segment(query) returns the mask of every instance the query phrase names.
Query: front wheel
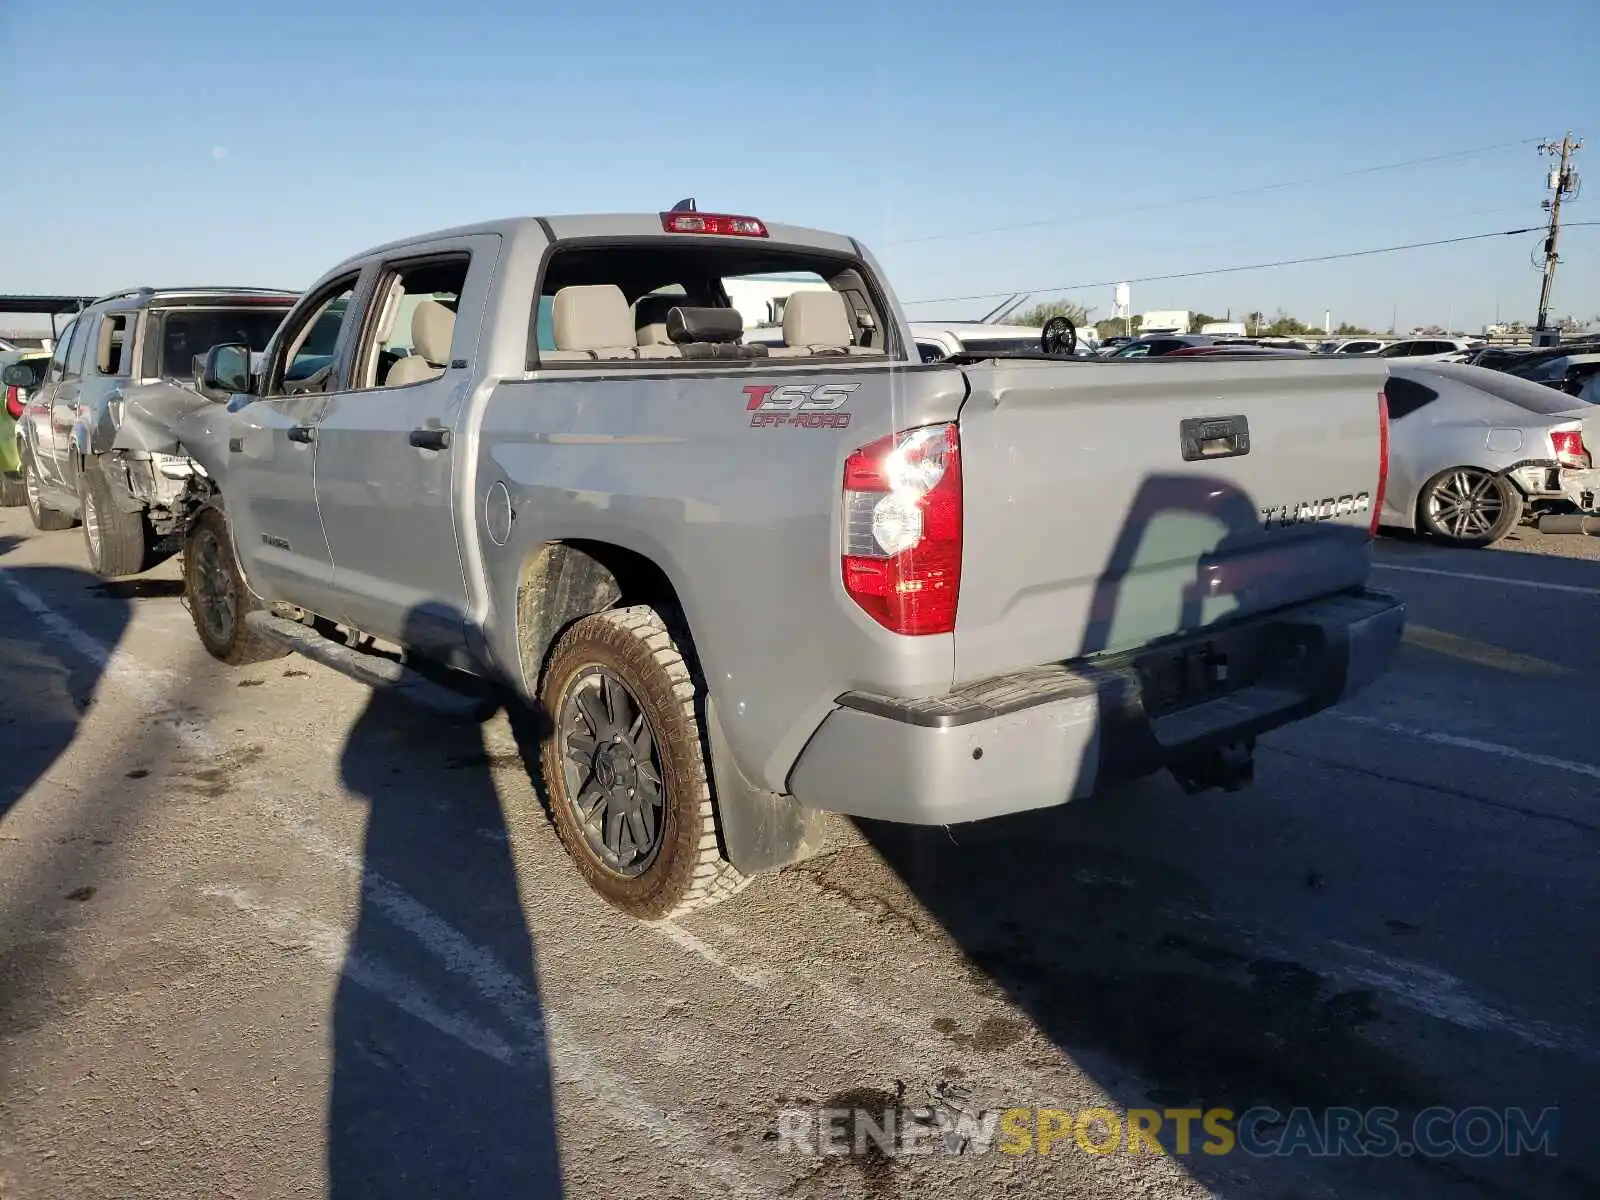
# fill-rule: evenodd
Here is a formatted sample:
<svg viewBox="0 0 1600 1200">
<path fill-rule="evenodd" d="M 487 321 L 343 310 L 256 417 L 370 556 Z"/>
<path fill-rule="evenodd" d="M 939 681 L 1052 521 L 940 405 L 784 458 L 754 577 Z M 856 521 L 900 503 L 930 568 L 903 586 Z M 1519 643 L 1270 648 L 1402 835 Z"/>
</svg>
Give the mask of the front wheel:
<svg viewBox="0 0 1600 1200">
<path fill-rule="evenodd" d="M 671 918 L 731 896 L 748 881 L 720 853 L 705 745 L 696 711 L 697 687 L 681 651 L 660 615 L 648 606 L 637 606 L 594 613 L 573 624 L 554 646 L 539 695 L 551 724 L 541 747 L 540 764 L 555 830 L 588 884 L 613 906 L 645 921 Z"/>
<path fill-rule="evenodd" d="M 1516 528 L 1522 518 L 1523 500 L 1520 492 L 1506 477 L 1478 467 L 1454 467 L 1438 473 L 1423 486 L 1419 500 L 1419 522 L 1425 532 L 1438 539 L 1463 548 L 1485 548 L 1500 542 Z"/>
<path fill-rule="evenodd" d="M 183 560 L 184 594 L 195 628 L 206 650 L 215 658 L 230 665 L 245 665 L 283 657 L 290 652 L 259 636 L 244 620 L 248 613 L 263 607 L 246 584 L 238 568 L 226 520 L 221 512 L 213 508 L 204 510 L 193 522 L 186 540 Z"/>
</svg>

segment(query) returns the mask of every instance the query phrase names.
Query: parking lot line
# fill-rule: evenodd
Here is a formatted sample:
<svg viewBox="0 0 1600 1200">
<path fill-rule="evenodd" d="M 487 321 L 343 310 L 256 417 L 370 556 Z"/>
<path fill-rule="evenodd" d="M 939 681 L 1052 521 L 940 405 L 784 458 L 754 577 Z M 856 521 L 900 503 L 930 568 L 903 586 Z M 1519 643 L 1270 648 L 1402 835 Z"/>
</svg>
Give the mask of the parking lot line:
<svg viewBox="0 0 1600 1200">
<path fill-rule="evenodd" d="M 1441 569 L 1407 566 L 1375 561 L 1371 564 L 1373 569 L 1442 577 L 1453 579 L 1488 583 L 1539 590 L 1596 597 L 1600 597 L 1600 588 L 1596 588 L 1540 581 L 1526 580 L 1474 573 L 1450 571 Z"/>
<path fill-rule="evenodd" d="M 1427 627 L 1408 623 L 1403 636 L 1405 642 L 1429 651 L 1486 667 L 1524 676 L 1553 678 L 1577 674 L 1572 669 L 1542 659 Z"/>
<path fill-rule="evenodd" d="M 1513 747 L 1481 740 L 1411 727 L 1356 713 L 1330 710 L 1328 714 L 1332 718 L 1434 743 L 1439 745 L 1472 750 L 1533 765 L 1547 767 L 1600 780 L 1600 766 L 1558 758 L 1553 756 L 1525 751 Z"/>
</svg>

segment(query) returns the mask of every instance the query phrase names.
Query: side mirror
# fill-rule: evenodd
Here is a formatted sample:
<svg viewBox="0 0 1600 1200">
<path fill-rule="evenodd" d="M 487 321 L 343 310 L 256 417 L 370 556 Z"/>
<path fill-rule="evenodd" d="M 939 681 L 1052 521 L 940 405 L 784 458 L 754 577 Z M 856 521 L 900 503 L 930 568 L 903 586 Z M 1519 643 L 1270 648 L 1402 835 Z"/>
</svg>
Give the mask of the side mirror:
<svg viewBox="0 0 1600 1200">
<path fill-rule="evenodd" d="M 0 377 L 0 382 L 6 387 L 15 387 L 25 391 L 30 391 L 38 387 L 43 378 L 40 364 L 33 362 L 17 362 L 6 366 Z"/>
<path fill-rule="evenodd" d="M 251 389 L 251 352 L 247 344 L 222 344 L 213 347 L 206 353 L 199 376 L 198 390 L 208 399 L 218 403 L 227 403 L 231 396 L 238 393 L 248 393 Z"/>
</svg>

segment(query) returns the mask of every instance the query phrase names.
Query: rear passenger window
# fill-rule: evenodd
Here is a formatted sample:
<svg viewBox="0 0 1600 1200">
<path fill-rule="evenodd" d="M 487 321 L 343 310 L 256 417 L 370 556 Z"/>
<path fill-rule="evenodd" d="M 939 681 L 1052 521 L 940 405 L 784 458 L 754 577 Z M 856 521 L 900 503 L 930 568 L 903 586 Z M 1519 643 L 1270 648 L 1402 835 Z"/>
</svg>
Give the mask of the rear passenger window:
<svg viewBox="0 0 1600 1200">
<path fill-rule="evenodd" d="M 1392 421 L 1406 416 L 1437 398 L 1437 392 L 1420 383 L 1408 378 L 1390 375 L 1383 388 L 1387 401 L 1388 414 Z"/>
<path fill-rule="evenodd" d="M 739 365 L 770 358 L 842 358 L 885 355 L 889 347 L 883 307 L 862 264 L 844 256 L 735 239 L 720 241 L 651 238 L 631 245 L 558 245 L 548 259 L 532 323 L 528 365 L 649 363 L 657 367 L 682 363 Z"/>
<path fill-rule="evenodd" d="M 378 285 L 352 384 L 353 389 L 406 386 L 440 378 L 450 363 L 456 318 L 470 265 L 470 254 L 454 253 L 387 265 Z"/>
</svg>

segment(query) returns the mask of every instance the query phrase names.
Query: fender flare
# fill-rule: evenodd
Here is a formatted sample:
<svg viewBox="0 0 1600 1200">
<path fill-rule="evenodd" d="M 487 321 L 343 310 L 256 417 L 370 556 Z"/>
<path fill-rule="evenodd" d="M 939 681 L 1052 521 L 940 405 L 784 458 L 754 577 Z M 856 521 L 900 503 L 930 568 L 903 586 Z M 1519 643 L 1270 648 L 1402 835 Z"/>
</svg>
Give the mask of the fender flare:
<svg viewBox="0 0 1600 1200">
<path fill-rule="evenodd" d="M 525 696 L 537 697 L 545 661 L 554 642 L 573 622 L 621 603 L 652 603 L 659 608 L 680 606 L 669 574 L 653 560 L 620 546 L 547 542 L 526 560 L 518 581 L 516 647 Z M 767 873 L 820 852 L 826 841 L 828 814 L 802 805 L 792 795 L 772 793 L 751 783 L 740 768 L 719 721 L 713 697 L 705 690 L 702 720 L 722 852 L 742 874 Z M 685 652 L 693 671 L 704 679 L 690 628 Z M 681 607 L 675 616 L 687 622 Z"/>
</svg>

